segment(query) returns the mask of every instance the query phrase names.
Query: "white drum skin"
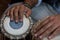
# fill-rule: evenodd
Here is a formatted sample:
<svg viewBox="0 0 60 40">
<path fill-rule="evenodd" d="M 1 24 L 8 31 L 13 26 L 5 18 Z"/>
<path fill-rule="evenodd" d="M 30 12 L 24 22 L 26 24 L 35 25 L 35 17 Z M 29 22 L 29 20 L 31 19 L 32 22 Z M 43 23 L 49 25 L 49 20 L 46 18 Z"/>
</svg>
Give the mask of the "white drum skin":
<svg viewBox="0 0 60 40">
<path fill-rule="evenodd" d="M 9 22 L 10 22 L 10 18 L 8 17 L 6 17 L 3 24 L 4 24 L 4 27 L 5 31 L 13 35 L 19 35 L 23 34 L 29 29 L 30 23 L 29 19 L 24 16 L 23 21 L 23 26 L 21 28 L 17 29 L 15 29 L 11 28 Z"/>
</svg>

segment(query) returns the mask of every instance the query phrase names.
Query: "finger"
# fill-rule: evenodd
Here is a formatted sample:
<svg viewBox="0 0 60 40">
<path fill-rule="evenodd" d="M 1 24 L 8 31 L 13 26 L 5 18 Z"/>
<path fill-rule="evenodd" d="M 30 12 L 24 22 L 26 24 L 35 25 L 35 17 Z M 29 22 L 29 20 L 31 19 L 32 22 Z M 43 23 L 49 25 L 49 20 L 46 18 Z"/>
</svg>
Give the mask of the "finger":
<svg viewBox="0 0 60 40">
<path fill-rule="evenodd" d="M 31 14 L 31 9 L 30 9 L 26 7 L 26 15 L 28 18 Z"/>
<path fill-rule="evenodd" d="M 23 21 L 23 17 L 24 9 L 25 7 L 23 5 L 19 7 L 19 17 L 20 21 Z"/>
<path fill-rule="evenodd" d="M 10 19 L 11 21 L 15 19 L 13 17 L 13 12 L 15 8 L 14 6 L 13 9 L 12 7 L 9 13 L 10 15 Z"/>
<path fill-rule="evenodd" d="M 53 15 L 52 17 L 49 17 L 43 21 L 35 28 L 35 32 L 36 32 L 48 23 L 54 19 Z M 37 27 L 38 27 L 38 28 L 37 29 Z"/>
<path fill-rule="evenodd" d="M 55 20 L 53 20 L 48 23 L 42 28 L 35 33 L 36 35 L 37 36 L 43 33 L 44 32 L 55 23 L 53 21 Z"/>
<path fill-rule="evenodd" d="M 41 21 L 40 20 L 40 24 L 36 26 L 35 24 L 36 27 L 34 28 L 34 32 L 37 32 L 41 27 L 44 21 L 45 24 L 50 21 L 48 20 L 49 18 L 48 16 L 45 20 Z"/>
<path fill-rule="evenodd" d="M 59 35 L 60 33 L 60 25 L 50 36 L 49 34 L 49 39 L 51 39 Z"/>
<path fill-rule="evenodd" d="M 35 27 L 37 27 L 39 25 L 41 20 L 37 20 L 39 21 L 37 22 L 34 24 L 33 24 L 31 32 L 33 36 L 35 31 L 35 29 L 34 31 Z"/>
<path fill-rule="evenodd" d="M 53 25 L 40 35 L 38 36 L 41 38 L 43 38 L 47 36 L 52 32 L 58 27 L 59 27 L 59 25 L 53 24 Z"/>
<path fill-rule="evenodd" d="M 14 16 L 15 22 L 18 22 L 19 18 L 18 20 L 18 14 L 19 6 L 16 6 L 14 10 Z"/>
</svg>

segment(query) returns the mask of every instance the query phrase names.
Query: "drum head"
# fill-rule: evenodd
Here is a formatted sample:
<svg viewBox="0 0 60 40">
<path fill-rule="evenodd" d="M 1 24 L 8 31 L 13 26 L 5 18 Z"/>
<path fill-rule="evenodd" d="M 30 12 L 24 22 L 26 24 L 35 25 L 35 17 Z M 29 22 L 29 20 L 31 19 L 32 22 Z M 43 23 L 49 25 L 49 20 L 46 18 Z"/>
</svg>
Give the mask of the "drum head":
<svg viewBox="0 0 60 40">
<path fill-rule="evenodd" d="M 11 6 L 5 11 L 3 16 L 1 20 L 1 29 L 4 34 L 5 35 L 10 38 L 13 39 L 20 39 L 25 37 L 29 32 L 31 28 L 33 23 L 32 22 L 31 17 L 26 18 L 25 14 L 24 16 L 23 14 L 23 22 L 21 22 L 15 23 L 14 21 L 12 22 L 10 21 L 10 17 L 6 16 L 7 10 L 8 10 L 15 5 L 15 4 L 12 6 Z M 17 4 L 16 3 L 16 5 L 17 5 Z"/>
<path fill-rule="evenodd" d="M 26 18 L 24 17 L 23 19 L 23 25 L 21 26 L 21 28 L 19 27 L 15 29 L 15 28 L 12 28 L 10 24 L 10 18 L 9 17 L 6 17 L 3 23 L 3 26 L 6 32 L 7 31 L 9 33 L 13 35 L 21 35 L 21 34 L 24 34 L 29 29 L 30 23 L 29 19 Z M 13 27 L 15 27 L 15 25 L 13 24 L 14 26 Z M 16 27 L 19 26 L 17 25 Z M 19 25 L 21 25 L 20 23 Z M 18 24 L 18 23 L 17 23 Z M 19 28 L 19 29 L 18 29 Z"/>
</svg>

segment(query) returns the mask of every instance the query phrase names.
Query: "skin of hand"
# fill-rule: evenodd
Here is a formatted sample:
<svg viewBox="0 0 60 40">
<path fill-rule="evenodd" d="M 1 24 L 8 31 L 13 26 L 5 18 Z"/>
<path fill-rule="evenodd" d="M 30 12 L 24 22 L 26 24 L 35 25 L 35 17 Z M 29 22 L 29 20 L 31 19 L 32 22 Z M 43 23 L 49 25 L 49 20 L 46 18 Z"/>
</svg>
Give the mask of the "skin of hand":
<svg viewBox="0 0 60 40">
<path fill-rule="evenodd" d="M 19 5 L 15 5 L 15 6 L 8 10 L 7 15 L 8 16 L 9 16 L 11 21 L 15 20 L 14 21 L 16 22 L 21 21 L 23 21 L 23 14 L 25 13 L 26 13 L 25 16 L 26 14 L 26 18 L 27 16 L 28 18 L 31 13 L 31 9 L 30 9 L 27 7 L 23 5 L 25 4 L 21 3 Z"/>
<path fill-rule="evenodd" d="M 43 21 L 36 27 L 35 26 L 33 33 L 34 31 L 34 37 L 38 38 L 39 40 L 39 38 L 42 39 L 45 37 L 49 38 L 49 40 L 55 37 L 60 34 L 60 14 L 56 14 L 58 15 L 54 15 L 47 18 Z"/>
</svg>

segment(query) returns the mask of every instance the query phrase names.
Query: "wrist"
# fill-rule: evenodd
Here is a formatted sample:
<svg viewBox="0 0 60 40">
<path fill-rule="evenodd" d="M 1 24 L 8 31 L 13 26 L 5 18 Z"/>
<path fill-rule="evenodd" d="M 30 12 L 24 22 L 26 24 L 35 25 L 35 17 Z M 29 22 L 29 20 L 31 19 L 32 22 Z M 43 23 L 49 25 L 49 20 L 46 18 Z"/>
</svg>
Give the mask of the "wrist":
<svg viewBox="0 0 60 40">
<path fill-rule="evenodd" d="M 32 8 L 37 4 L 38 0 L 24 0 L 24 3 L 27 4 Z"/>
<path fill-rule="evenodd" d="M 32 6 L 30 4 L 26 3 L 24 3 L 24 7 L 25 6 L 31 9 L 32 9 Z"/>
</svg>

